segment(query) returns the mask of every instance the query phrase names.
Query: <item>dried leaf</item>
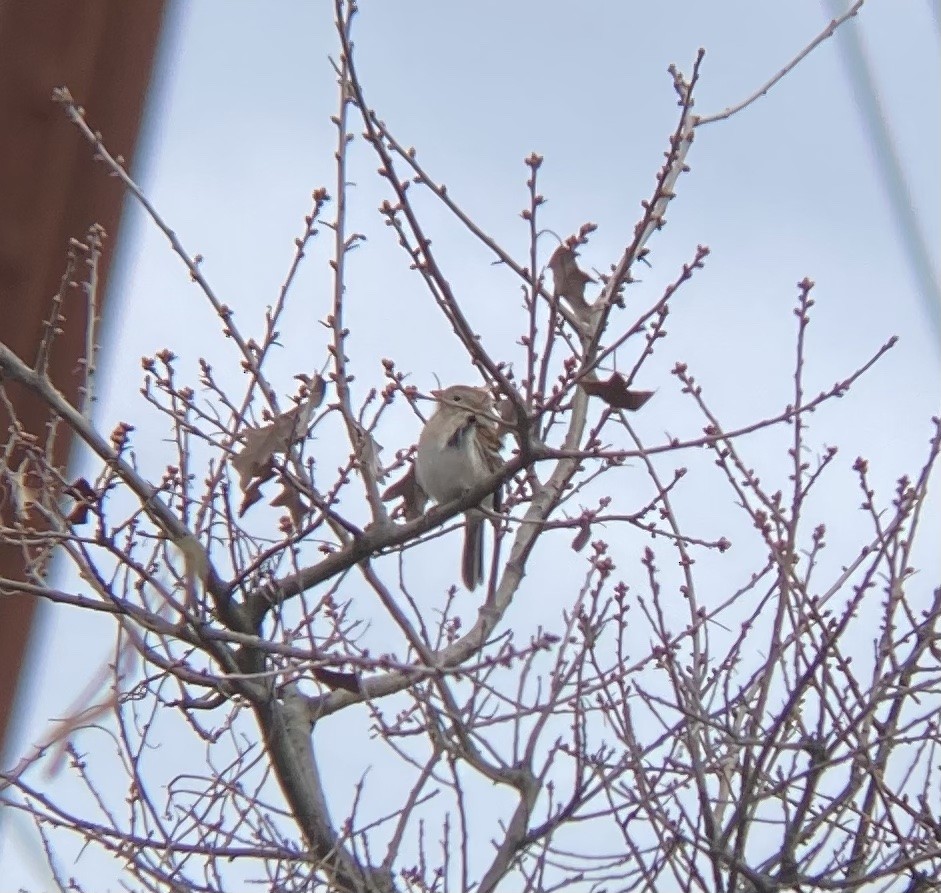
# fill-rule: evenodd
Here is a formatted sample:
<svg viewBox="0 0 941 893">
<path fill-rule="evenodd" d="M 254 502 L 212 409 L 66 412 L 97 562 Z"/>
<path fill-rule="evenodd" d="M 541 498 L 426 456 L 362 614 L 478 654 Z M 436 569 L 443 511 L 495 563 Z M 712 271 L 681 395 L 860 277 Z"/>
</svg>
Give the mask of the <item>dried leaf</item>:
<svg viewBox="0 0 941 893">
<path fill-rule="evenodd" d="M 612 407 L 635 411 L 641 408 L 653 395 L 653 391 L 633 391 L 627 388 L 627 382 L 620 373 L 614 372 L 607 381 L 593 380 L 582 381 L 581 385 L 587 394 L 598 397 Z"/>
<path fill-rule="evenodd" d="M 322 668 L 314 668 L 312 671 L 315 678 L 323 684 L 332 689 L 342 689 L 356 694 L 360 693 L 360 689 L 359 678 L 357 674 L 340 672 L 330 670 Z"/>
<path fill-rule="evenodd" d="M 275 507 L 283 507 L 287 508 L 295 528 L 300 529 L 305 518 L 309 512 L 309 508 L 301 498 L 297 488 L 286 477 L 281 477 L 280 482 L 281 488 L 278 494 L 269 504 Z"/>
<path fill-rule="evenodd" d="M 579 530 L 572 542 L 571 547 L 574 551 L 578 552 L 582 551 L 589 541 L 591 536 L 591 531 L 590 524 L 586 521 L 581 525 Z"/>
<path fill-rule="evenodd" d="M 379 482 L 384 481 L 386 474 L 379 460 L 379 455 L 383 448 L 364 427 L 357 423 L 355 431 L 358 436 L 357 450 L 358 462 L 364 474 Z"/>
<path fill-rule="evenodd" d="M 319 406 L 323 401 L 326 391 L 327 384 L 325 380 L 320 374 L 316 374 L 312 377 L 305 374 L 297 374 L 294 378 L 302 382 L 302 387 L 299 395 L 301 399 L 307 398 L 308 400 L 313 402 L 314 407 Z"/>
<path fill-rule="evenodd" d="M 322 402 L 326 388 L 322 378 L 312 379 L 304 378 L 305 400 L 290 410 L 278 416 L 267 426 L 247 429 L 243 435 L 243 446 L 231 461 L 240 477 L 240 487 L 246 493 L 253 478 L 258 476 L 260 471 L 270 464 L 275 454 L 287 452 L 293 445 L 305 437 L 309 428 L 313 412 Z"/>
<path fill-rule="evenodd" d="M 77 527 L 83 525 L 88 522 L 89 508 L 88 503 L 78 502 L 73 507 L 66 517 L 67 522 L 73 527 Z"/>
<path fill-rule="evenodd" d="M 514 428 L 517 422 L 516 408 L 512 401 L 505 397 L 501 397 L 497 402 L 495 408 L 495 414 L 499 417 L 501 421 L 497 428 L 498 434 L 502 435 L 507 433 Z"/>
<path fill-rule="evenodd" d="M 67 495 L 78 501 L 79 500 L 89 502 L 93 502 L 97 500 L 98 494 L 88 481 L 84 477 L 80 477 L 67 487 L 65 491 Z"/>
<path fill-rule="evenodd" d="M 65 494 L 74 500 L 75 504 L 67 517 L 67 521 L 74 527 L 80 526 L 87 523 L 89 512 L 92 507 L 99 503 L 99 495 L 85 478 L 80 477 L 65 489 Z"/>
<path fill-rule="evenodd" d="M 595 283 L 596 280 L 579 268 L 576 259 L 577 255 L 573 247 L 567 244 L 562 244 L 553 253 L 548 262 L 548 266 L 553 275 L 554 285 L 554 295 L 567 298 L 575 309 L 581 311 L 588 311 L 588 305 L 584 297 L 585 286 L 589 282 Z"/>
<path fill-rule="evenodd" d="M 420 487 L 415 476 L 414 465 L 411 465 L 404 476 L 385 490 L 382 496 L 383 501 L 389 501 L 400 498 L 404 501 L 399 508 L 407 522 L 422 516 L 428 497 Z"/>
<path fill-rule="evenodd" d="M 262 499 L 261 485 L 274 474 L 273 469 L 270 474 L 265 478 L 257 478 L 251 481 L 250 485 L 244 494 L 244 496 L 239 508 L 239 517 L 244 516 L 245 512 L 253 505 Z"/>
</svg>

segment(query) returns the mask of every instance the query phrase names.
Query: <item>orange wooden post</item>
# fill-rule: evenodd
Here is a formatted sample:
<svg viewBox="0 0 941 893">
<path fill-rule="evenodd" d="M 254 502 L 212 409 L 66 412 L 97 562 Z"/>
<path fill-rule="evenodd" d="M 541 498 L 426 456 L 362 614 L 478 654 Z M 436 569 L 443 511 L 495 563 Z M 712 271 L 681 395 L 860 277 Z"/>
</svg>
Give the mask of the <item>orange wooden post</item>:
<svg viewBox="0 0 941 893">
<path fill-rule="evenodd" d="M 101 223 L 108 234 L 100 266 L 103 299 L 123 201 L 121 187 L 94 164 L 89 147 L 51 98 L 53 87 L 67 86 L 112 150 L 132 159 L 165 11 L 165 0 L 39 0 L 0 2 L 0 338 L 23 359 L 32 364 L 64 267 L 69 238 L 82 238 L 92 223 Z M 0 743 L 5 742 L 24 661 L 35 611 L 35 601 L 21 595 L 0 594 Z M 77 302 L 67 308 L 67 321 L 51 355 L 50 373 L 58 388 L 74 401 L 77 396 L 76 362 L 83 352 L 85 308 Z M 18 415 L 29 431 L 42 435 L 47 418 L 44 406 L 22 390 L 6 384 Z M 23 562 L 19 549 L 0 540 L 0 577 L 23 579 Z M 7 441 L 9 418 L 0 407 L 0 439 Z M 68 440 L 60 437 L 58 463 L 67 462 Z M 9 499 L 0 497 L 3 521 L 9 520 Z"/>
</svg>

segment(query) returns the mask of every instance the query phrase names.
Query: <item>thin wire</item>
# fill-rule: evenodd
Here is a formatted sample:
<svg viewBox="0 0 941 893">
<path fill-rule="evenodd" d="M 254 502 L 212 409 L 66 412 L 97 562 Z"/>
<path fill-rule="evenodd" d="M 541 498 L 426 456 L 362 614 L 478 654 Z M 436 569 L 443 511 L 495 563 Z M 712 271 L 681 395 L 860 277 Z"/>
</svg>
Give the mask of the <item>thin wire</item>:
<svg viewBox="0 0 941 893">
<path fill-rule="evenodd" d="M 901 245 L 919 292 L 926 321 L 937 335 L 936 344 L 941 351 L 941 291 L 927 239 L 915 211 L 911 191 L 893 138 L 888 126 L 888 117 L 881 105 L 872 71 L 862 41 L 858 24 L 854 22 L 836 34 L 836 43 L 841 49 L 844 63 L 863 123 L 868 133 L 881 181 L 897 223 Z M 831 18 L 840 15 L 844 4 L 839 0 L 824 0 Z M 938 22 L 938 2 L 933 2 L 935 21 Z"/>
</svg>

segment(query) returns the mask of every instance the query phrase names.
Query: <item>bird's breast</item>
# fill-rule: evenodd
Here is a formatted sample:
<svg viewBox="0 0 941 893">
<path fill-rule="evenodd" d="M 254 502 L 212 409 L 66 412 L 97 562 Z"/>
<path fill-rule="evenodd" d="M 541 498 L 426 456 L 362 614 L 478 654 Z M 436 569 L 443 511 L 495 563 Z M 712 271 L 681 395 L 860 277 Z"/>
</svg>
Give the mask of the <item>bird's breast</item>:
<svg viewBox="0 0 941 893">
<path fill-rule="evenodd" d="M 459 497 L 476 484 L 483 475 L 477 466 L 476 455 L 473 451 L 468 449 L 469 443 L 463 442 L 454 446 L 431 444 L 420 444 L 416 458 L 416 477 L 423 490 L 437 502 L 446 502 Z"/>
</svg>

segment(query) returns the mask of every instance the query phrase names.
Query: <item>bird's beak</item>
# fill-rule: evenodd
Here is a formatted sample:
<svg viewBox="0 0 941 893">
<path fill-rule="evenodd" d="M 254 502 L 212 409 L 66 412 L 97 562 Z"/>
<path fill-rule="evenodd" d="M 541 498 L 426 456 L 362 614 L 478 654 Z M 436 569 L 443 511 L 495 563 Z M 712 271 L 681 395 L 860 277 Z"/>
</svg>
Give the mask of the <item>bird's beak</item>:
<svg viewBox="0 0 941 893">
<path fill-rule="evenodd" d="M 434 399 L 440 399 L 442 391 L 438 389 L 434 389 L 430 391 L 430 397 Z"/>
</svg>

